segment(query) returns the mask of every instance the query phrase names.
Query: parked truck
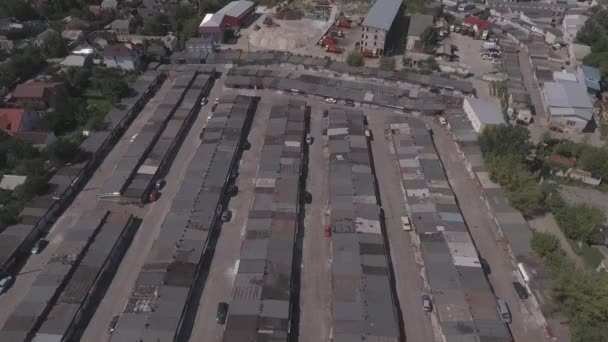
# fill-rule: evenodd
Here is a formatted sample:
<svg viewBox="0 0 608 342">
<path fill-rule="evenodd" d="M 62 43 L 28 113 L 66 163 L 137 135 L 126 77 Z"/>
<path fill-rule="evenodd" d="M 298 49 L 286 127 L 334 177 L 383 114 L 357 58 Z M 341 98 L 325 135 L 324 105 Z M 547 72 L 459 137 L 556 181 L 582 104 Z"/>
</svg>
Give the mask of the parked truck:
<svg viewBox="0 0 608 342">
<path fill-rule="evenodd" d="M 339 54 L 343 52 L 343 49 L 342 49 L 338 47 L 334 44 L 329 44 L 328 46 L 327 44 L 326 50 L 327 52 Z"/>
<path fill-rule="evenodd" d="M 375 58 L 379 57 L 377 48 L 373 50 L 367 49 L 366 49 L 362 51 L 362 55 L 365 57 L 370 58 Z"/>
</svg>

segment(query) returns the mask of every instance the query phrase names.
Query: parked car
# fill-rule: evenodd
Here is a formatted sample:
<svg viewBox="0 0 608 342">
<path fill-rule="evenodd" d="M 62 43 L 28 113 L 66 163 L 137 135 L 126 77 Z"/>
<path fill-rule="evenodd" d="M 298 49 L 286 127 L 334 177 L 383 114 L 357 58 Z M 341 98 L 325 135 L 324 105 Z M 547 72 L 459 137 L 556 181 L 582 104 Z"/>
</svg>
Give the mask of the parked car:
<svg viewBox="0 0 608 342">
<path fill-rule="evenodd" d="M 221 221 L 224 222 L 229 222 L 231 220 L 232 216 L 232 211 L 230 210 L 226 210 L 222 212 L 221 217 Z"/>
<path fill-rule="evenodd" d="M 15 278 L 11 275 L 7 275 L 0 279 L 0 294 L 2 294 L 8 290 L 13 283 L 14 279 Z"/>
<path fill-rule="evenodd" d="M 433 308 L 432 300 L 431 299 L 430 295 L 426 294 L 423 294 L 422 297 L 422 306 L 425 312 L 432 312 Z"/>
<path fill-rule="evenodd" d="M 117 315 L 113 317 L 108 327 L 108 331 L 110 334 L 114 332 L 115 330 L 115 328 L 119 319 L 119 316 Z"/>
<path fill-rule="evenodd" d="M 411 231 L 412 229 L 410 221 L 408 216 L 402 216 L 401 218 L 402 226 L 404 231 Z"/>
<path fill-rule="evenodd" d="M 149 199 L 150 202 L 154 202 L 158 199 L 159 191 L 159 190 L 155 188 L 150 192 Z"/>
<path fill-rule="evenodd" d="M 227 316 L 229 306 L 228 303 L 224 302 L 219 302 L 218 305 L 217 309 L 216 318 L 217 323 L 221 324 L 225 324 Z"/>
<path fill-rule="evenodd" d="M 323 111 L 323 116 L 324 118 L 328 117 L 328 111 L 329 110 L 325 109 Z"/>
<path fill-rule="evenodd" d="M 439 116 L 439 123 L 442 125 L 447 125 L 447 119 L 446 121 L 445 117 L 441 116 L 440 118 Z"/>
<path fill-rule="evenodd" d="M 328 238 L 331 237 L 331 229 L 329 225 L 325 225 L 324 228 L 324 237 Z"/>
<path fill-rule="evenodd" d="M 43 239 L 39 239 L 34 245 L 31 250 L 31 254 L 38 254 L 48 245 L 48 241 Z"/>
<path fill-rule="evenodd" d="M 480 262 L 482 270 L 487 274 L 491 274 L 491 268 L 487 260 L 483 258 L 480 257 Z"/>
<path fill-rule="evenodd" d="M 529 295 L 528 296 L 528 292 L 525 286 L 523 286 L 520 282 L 516 281 L 514 283 L 513 281 L 513 286 L 520 299 L 527 299 Z"/>
<path fill-rule="evenodd" d="M 208 102 L 208 99 L 205 97 L 204 96 L 201 100 L 200 104 L 201 106 L 205 106 Z"/>
<path fill-rule="evenodd" d="M 333 98 L 327 98 L 326 97 L 325 102 L 334 104 L 338 102 Z"/>
<path fill-rule="evenodd" d="M 164 179 L 158 179 L 155 184 L 155 189 L 159 190 L 163 188 L 165 186 L 166 182 Z"/>
<path fill-rule="evenodd" d="M 346 106 L 354 107 L 354 101 L 352 100 L 345 100 L 344 102 Z"/>
<path fill-rule="evenodd" d="M 510 311 L 506 303 L 503 299 L 498 298 L 497 301 L 497 310 L 499 314 L 499 315 L 505 323 L 510 324 L 512 321 L 512 319 Z"/>
</svg>

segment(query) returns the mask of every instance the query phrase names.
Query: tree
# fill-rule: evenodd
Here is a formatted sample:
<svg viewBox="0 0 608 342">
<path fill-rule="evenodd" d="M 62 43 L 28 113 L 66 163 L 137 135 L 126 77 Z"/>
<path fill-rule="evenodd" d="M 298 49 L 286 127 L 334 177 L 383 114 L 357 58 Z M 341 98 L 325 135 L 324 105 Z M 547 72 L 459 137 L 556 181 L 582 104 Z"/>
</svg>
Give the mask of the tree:
<svg viewBox="0 0 608 342">
<path fill-rule="evenodd" d="M 199 27 L 200 19 L 199 17 L 194 17 L 185 20 L 182 26 L 180 31 L 178 31 L 180 47 L 184 48 L 187 40 L 198 35 L 199 31 Z"/>
<path fill-rule="evenodd" d="M 53 131 L 58 136 L 74 130 L 77 125 L 76 117 L 79 112 L 80 107 L 78 99 L 67 96 L 55 98 L 55 110 L 44 114 L 41 119 L 41 125 L 45 128 Z"/>
<path fill-rule="evenodd" d="M 518 156 L 523 160 L 529 153 L 532 146 L 529 140 L 530 135 L 528 130 L 519 126 L 498 125 L 485 127 L 481 134 L 479 135 L 478 140 L 481 150 L 484 156 L 490 156 L 496 154 L 504 155 L 507 154 L 512 154 Z"/>
<path fill-rule="evenodd" d="M 542 256 L 547 256 L 557 252 L 560 246 L 559 243 L 559 239 L 554 235 L 549 233 L 539 232 L 534 232 L 532 236 L 531 242 L 531 246 L 534 251 L 538 254 Z"/>
<path fill-rule="evenodd" d="M 438 35 L 436 31 L 433 27 L 429 27 L 423 31 L 420 37 L 420 39 L 423 43 L 425 53 L 434 53 L 438 40 Z"/>
<path fill-rule="evenodd" d="M 384 70 L 393 71 L 395 68 L 396 63 L 394 58 L 385 56 L 382 56 L 380 59 L 379 63 L 380 65 L 380 69 Z"/>
<path fill-rule="evenodd" d="M 66 46 L 61 36 L 57 35 L 50 36 L 45 44 L 44 51 L 46 57 L 50 58 L 54 58 L 65 57 L 68 51 Z"/>
<path fill-rule="evenodd" d="M 364 66 L 365 62 L 364 58 L 360 53 L 352 51 L 347 57 L 347 64 L 353 66 L 359 67 Z"/>
<path fill-rule="evenodd" d="M 38 17 L 36 13 L 28 1 L 20 0 L 4 0 L 0 2 L 0 17 L 14 17 L 20 21 L 25 21 L 37 19 Z"/>
<path fill-rule="evenodd" d="M 51 148 L 51 157 L 57 164 L 62 165 L 77 159 L 81 154 L 82 152 L 79 147 L 78 143 L 70 139 L 62 138 L 57 141 Z"/>
<path fill-rule="evenodd" d="M 44 178 L 39 176 L 29 176 L 23 184 L 18 186 L 13 192 L 13 196 L 20 200 L 26 201 L 32 198 L 37 195 L 41 195 L 45 193 L 48 189 L 48 184 Z"/>
<path fill-rule="evenodd" d="M 143 30 L 145 34 L 156 36 L 163 36 L 167 34 L 170 25 L 169 17 L 163 14 L 160 14 L 145 22 Z"/>
</svg>

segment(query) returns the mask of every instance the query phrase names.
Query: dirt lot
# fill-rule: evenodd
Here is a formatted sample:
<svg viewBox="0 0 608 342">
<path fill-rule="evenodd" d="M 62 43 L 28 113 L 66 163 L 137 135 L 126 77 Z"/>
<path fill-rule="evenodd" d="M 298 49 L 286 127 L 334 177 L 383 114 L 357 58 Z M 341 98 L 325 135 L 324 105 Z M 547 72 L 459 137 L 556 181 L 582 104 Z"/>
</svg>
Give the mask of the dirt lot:
<svg viewBox="0 0 608 342">
<path fill-rule="evenodd" d="M 324 48 L 317 44 L 335 21 L 339 14 L 337 6 L 333 7 L 328 21 L 305 18 L 294 20 L 288 20 L 276 19 L 275 9 L 258 8 L 257 12 L 259 17 L 249 27 L 241 29 L 241 38 L 233 45 L 223 45 L 224 49 L 241 49 L 245 51 L 266 51 L 270 50 L 281 51 L 286 51 L 297 54 L 331 58 L 335 60 L 345 60 L 347 53 L 354 50 L 361 29 L 355 22 L 359 16 L 352 16 L 353 23 L 351 28 L 341 28 L 345 36 L 344 38 L 336 38 L 337 46 L 343 49 L 345 53 L 339 54 L 326 52 Z M 265 17 L 271 17 L 278 26 L 270 27 L 263 24 Z M 256 25 L 261 28 L 257 31 L 253 29 Z"/>
</svg>

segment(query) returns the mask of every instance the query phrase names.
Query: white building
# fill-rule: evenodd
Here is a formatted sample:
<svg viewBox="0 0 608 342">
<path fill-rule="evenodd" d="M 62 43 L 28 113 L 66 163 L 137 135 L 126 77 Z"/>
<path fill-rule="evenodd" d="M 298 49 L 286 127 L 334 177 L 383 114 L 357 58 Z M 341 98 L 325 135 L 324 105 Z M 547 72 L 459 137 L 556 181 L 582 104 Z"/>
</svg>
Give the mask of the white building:
<svg viewBox="0 0 608 342">
<path fill-rule="evenodd" d="M 549 120 L 551 124 L 564 130 L 576 132 L 582 132 L 589 122 L 593 117 L 593 105 L 587 91 L 586 85 L 581 82 L 575 82 L 559 79 L 558 82 L 546 82 L 543 86 L 542 97 L 543 103 L 549 115 Z"/>
<path fill-rule="evenodd" d="M 587 16 L 578 14 L 570 14 L 565 16 L 562 25 L 562 30 L 564 34 L 564 39 L 565 43 L 570 43 L 575 40 L 578 33 L 585 23 L 588 18 Z"/>
<path fill-rule="evenodd" d="M 505 124 L 504 116 L 500 107 L 499 103 L 486 101 L 475 98 L 465 97 L 463 104 L 463 109 L 471 123 L 476 133 L 480 133 L 486 126 Z"/>
</svg>

